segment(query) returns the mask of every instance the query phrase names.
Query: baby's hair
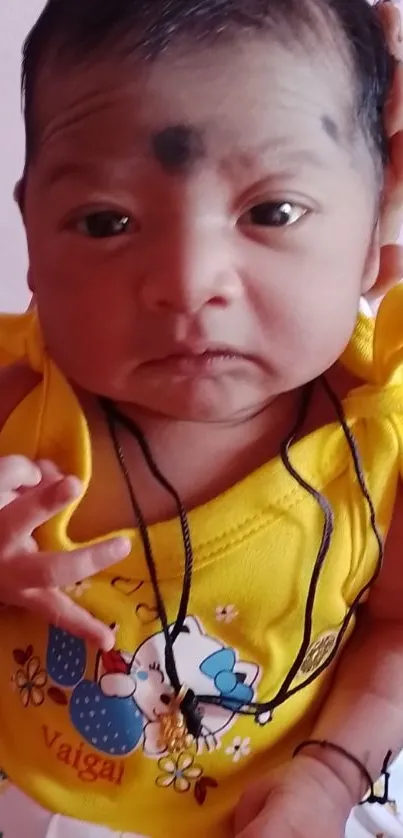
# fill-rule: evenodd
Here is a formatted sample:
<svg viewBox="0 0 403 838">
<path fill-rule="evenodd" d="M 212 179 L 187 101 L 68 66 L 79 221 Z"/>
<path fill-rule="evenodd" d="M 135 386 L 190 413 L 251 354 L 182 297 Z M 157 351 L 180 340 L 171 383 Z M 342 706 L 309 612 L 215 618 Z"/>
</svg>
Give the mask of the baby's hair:
<svg viewBox="0 0 403 838">
<path fill-rule="evenodd" d="M 293 38 L 301 43 L 323 33 L 325 27 L 340 52 L 344 52 L 351 68 L 354 111 L 354 124 L 361 129 L 373 155 L 377 170 L 387 161 L 387 142 L 385 134 L 383 114 L 391 84 L 394 65 L 376 12 L 366 0 L 151 0 L 49 0 L 24 45 L 22 80 L 28 164 L 35 148 L 35 101 L 39 71 L 48 62 L 56 68 L 67 69 L 79 63 L 87 64 L 115 53 L 117 57 L 136 55 L 151 62 L 182 41 L 212 44 L 239 38 L 243 34 L 272 32 L 278 37 Z"/>
</svg>

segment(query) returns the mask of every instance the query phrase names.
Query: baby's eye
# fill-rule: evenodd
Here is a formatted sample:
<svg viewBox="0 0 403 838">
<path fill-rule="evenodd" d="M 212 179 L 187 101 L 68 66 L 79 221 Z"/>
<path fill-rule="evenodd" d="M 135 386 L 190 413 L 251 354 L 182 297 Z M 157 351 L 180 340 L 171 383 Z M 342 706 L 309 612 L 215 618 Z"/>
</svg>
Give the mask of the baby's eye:
<svg viewBox="0 0 403 838">
<path fill-rule="evenodd" d="M 265 202 L 256 205 L 243 215 L 241 221 L 248 224 L 261 227 L 282 227 L 289 226 L 300 220 L 303 216 L 307 214 L 308 210 L 300 205 L 287 202 Z"/>
<path fill-rule="evenodd" d="M 77 231 L 91 238 L 97 239 L 101 239 L 119 236 L 125 233 L 129 230 L 132 223 L 130 217 L 117 211 L 108 210 L 89 213 L 80 219 L 76 224 Z"/>
</svg>

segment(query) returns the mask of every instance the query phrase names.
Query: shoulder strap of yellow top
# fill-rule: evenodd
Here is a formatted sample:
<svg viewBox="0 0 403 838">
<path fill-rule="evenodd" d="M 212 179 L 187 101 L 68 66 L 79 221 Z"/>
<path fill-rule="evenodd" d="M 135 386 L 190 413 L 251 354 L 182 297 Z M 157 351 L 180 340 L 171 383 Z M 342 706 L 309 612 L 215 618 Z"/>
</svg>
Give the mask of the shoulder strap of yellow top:
<svg viewBox="0 0 403 838">
<path fill-rule="evenodd" d="M 375 323 L 373 367 L 376 384 L 384 384 L 399 385 L 403 383 L 403 285 L 399 284 L 387 295 L 382 303 Z"/>
<path fill-rule="evenodd" d="M 7 366 L 19 361 L 25 360 L 30 367 L 39 373 L 43 373 L 46 361 L 46 352 L 36 310 L 32 310 L 25 314 L 17 315 L 0 315 L 0 366 Z"/>
<path fill-rule="evenodd" d="M 76 474 L 87 486 L 91 472 L 91 445 L 86 420 L 74 391 L 65 377 L 47 353 L 36 310 L 32 310 L 25 314 L 0 316 L 0 366 L 9 365 L 19 361 L 26 362 L 29 367 L 41 375 L 41 384 L 22 401 L 3 428 L 0 437 L 1 454 L 15 452 L 17 441 L 19 452 L 34 459 L 48 458 L 58 463 L 60 469 L 67 474 Z M 68 540 L 65 534 L 66 523 L 79 500 L 71 508 L 63 510 L 57 518 L 60 537 L 68 546 Z M 63 440 L 71 440 L 69 445 L 64 444 Z"/>
<path fill-rule="evenodd" d="M 363 381 L 371 381 L 373 372 L 373 354 L 375 323 L 373 319 L 360 312 L 357 319 L 354 332 L 341 358 L 341 362 L 354 376 Z"/>
</svg>

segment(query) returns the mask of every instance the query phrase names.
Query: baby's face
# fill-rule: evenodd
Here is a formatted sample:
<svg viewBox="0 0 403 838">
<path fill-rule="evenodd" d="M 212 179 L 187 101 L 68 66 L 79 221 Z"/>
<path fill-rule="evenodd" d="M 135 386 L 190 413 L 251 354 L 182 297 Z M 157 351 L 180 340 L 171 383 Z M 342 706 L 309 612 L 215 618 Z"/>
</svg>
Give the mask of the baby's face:
<svg viewBox="0 0 403 838">
<path fill-rule="evenodd" d="M 177 418 L 204 421 L 241 419 L 266 405 L 275 395 L 299 386 L 331 366 L 345 347 L 354 325 L 360 297 L 376 277 L 377 247 L 373 246 L 377 193 L 373 164 L 363 139 L 349 137 L 349 78 L 336 54 L 327 60 L 324 53 L 316 55 L 255 39 L 232 46 L 177 51 L 148 66 L 129 60 L 99 64 L 65 73 L 45 73 L 36 98 L 38 148 L 28 172 L 26 214 L 31 278 L 49 351 L 67 376 L 84 389 Z"/>
</svg>

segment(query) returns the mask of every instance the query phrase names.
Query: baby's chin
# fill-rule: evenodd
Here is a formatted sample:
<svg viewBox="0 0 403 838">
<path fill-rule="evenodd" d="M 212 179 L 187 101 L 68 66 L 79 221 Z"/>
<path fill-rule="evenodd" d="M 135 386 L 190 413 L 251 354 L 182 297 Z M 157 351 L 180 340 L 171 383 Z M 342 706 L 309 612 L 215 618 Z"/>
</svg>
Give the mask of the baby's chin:
<svg viewBox="0 0 403 838">
<path fill-rule="evenodd" d="M 227 367 L 224 371 L 220 368 L 197 375 L 179 373 L 164 369 L 150 372 L 145 368 L 120 369 L 119 374 L 90 376 L 90 380 L 75 382 L 83 392 L 95 397 L 103 397 L 122 406 L 126 405 L 131 415 L 148 415 L 177 422 L 231 425 L 244 423 L 263 411 L 281 394 L 294 387 L 284 387 L 282 377 L 277 375 L 268 367 L 258 364 L 246 363 Z"/>
<path fill-rule="evenodd" d="M 210 424 L 222 424 L 231 425 L 246 422 L 268 406 L 271 399 L 265 389 L 254 388 L 244 384 L 231 382 L 215 381 L 192 382 L 186 381 L 173 385 L 168 389 L 145 389 L 135 394 L 135 398 L 129 398 L 125 400 L 134 403 L 141 409 L 173 421 L 177 421 Z"/>
</svg>

